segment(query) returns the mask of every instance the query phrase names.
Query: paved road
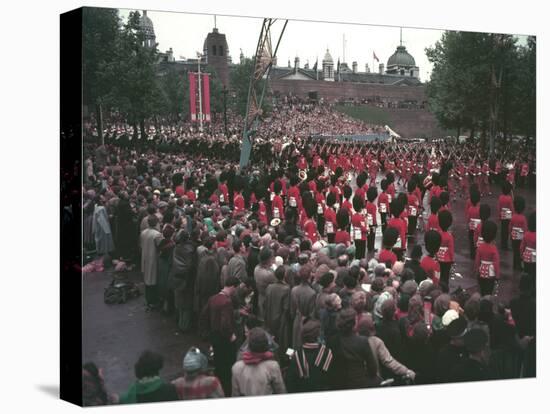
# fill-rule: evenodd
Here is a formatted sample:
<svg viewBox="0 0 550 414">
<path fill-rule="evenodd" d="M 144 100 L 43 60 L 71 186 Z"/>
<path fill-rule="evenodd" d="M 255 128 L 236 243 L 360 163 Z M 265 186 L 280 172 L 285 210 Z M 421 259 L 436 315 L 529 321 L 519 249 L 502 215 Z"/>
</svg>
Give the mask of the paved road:
<svg viewBox="0 0 550 414">
<path fill-rule="evenodd" d="M 174 319 L 155 312 L 145 313 L 143 296 L 122 305 L 105 305 L 103 301 L 103 291 L 111 279 L 111 274 L 105 272 L 84 275 L 83 284 L 83 361 L 93 361 L 104 369 L 106 385 L 110 392 L 123 393 L 134 379 L 133 366 L 139 354 L 147 348 L 160 352 L 165 358 L 165 367 L 161 374 L 167 379 L 174 379 L 180 371 L 183 354 L 192 345 L 203 345 L 195 335 L 183 335 L 178 332 Z M 457 270 L 464 277 L 451 280 L 451 291 L 460 285 L 466 289 L 475 289 L 478 283 L 472 276 L 472 262 L 469 257 L 467 230 L 464 214 L 464 200 L 459 198 L 452 206 L 454 221 L 452 228 L 455 238 Z M 501 252 L 501 265 L 502 279 L 498 295 L 500 300 L 507 302 L 518 292 L 519 273 L 512 270 L 512 251 Z M 535 191 L 519 189 L 515 192 L 524 196 L 527 202 L 527 212 L 531 212 L 535 205 Z M 493 218 L 495 217 L 498 190 L 495 185 L 492 190 L 493 194 L 482 201 L 491 205 Z M 140 275 L 135 273 L 129 277 L 140 283 Z M 377 244 L 381 243 L 378 236 Z"/>
</svg>

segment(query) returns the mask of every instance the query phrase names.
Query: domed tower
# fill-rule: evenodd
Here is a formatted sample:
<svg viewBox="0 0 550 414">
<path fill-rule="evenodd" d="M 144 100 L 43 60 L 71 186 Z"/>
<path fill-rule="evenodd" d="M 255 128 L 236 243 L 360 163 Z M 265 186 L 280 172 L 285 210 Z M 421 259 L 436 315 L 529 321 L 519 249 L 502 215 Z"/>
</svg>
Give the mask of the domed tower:
<svg viewBox="0 0 550 414">
<path fill-rule="evenodd" d="M 388 59 L 386 73 L 389 74 L 419 78 L 419 67 L 416 65 L 414 57 L 407 52 L 406 47 L 402 45 L 402 39 L 399 45 L 393 55 Z"/>
<path fill-rule="evenodd" d="M 208 34 L 204 42 L 203 51 L 206 62 L 209 66 L 214 68 L 223 85 L 228 89 L 229 83 L 228 52 L 228 46 L 225 34 L 219 33 L 217 27 L 214 27 L 212 32 Z"/>
<path fill-rule="evenodd" d="M 325 81 L 334 81 L 334 63 L 332 57 L 329 52 L 328 47 L 325 55 L 322 61 L 323 73 L 323 77 Z"/>
<path fill-rule="evenodd" d="M 145 35 L 144 46 L 152 48 L 156 47 L 156 38 L 154 30 L 153 22 L 147 15 L 147 10 L 144 10 L 140 19 L 140 25 Z"/>
</svg>

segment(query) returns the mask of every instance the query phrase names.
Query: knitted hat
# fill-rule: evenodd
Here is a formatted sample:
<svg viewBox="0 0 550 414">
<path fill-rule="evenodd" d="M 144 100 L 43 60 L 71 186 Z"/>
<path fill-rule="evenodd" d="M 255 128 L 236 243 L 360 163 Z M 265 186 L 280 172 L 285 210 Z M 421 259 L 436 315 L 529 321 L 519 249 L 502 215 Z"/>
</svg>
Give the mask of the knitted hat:
<svg viewBox="0 0 550 414">
<path fill-rule="evenodd" d="M 183 362 L 183 368 L 186 373 L 192 373 L 198 371 L 202 371 L 206 370 L 208 364 L 208 360 L 206 356 L 201 353 L 199 349 L 195 347 L 191 347 L 184 357 Z"/>
</svg>

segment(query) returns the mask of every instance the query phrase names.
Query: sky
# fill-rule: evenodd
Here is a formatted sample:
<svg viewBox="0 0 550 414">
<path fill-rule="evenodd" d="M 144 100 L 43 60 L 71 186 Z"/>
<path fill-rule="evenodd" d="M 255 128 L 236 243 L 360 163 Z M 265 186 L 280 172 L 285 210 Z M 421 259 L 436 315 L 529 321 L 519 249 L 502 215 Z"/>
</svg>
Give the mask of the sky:
<svg viewBox="0 0 550 414">
<path fill-rule="evenodd" d="M 352 61 L 358 61 L 358 71 L 364 71 L 367 63 L 373 69 L 373 51 L 380 61 L 374 63 L 377 72 L 379 63 L 386 65 L 389 58 L 395 51 L 400 41 L 400 27 L 378 26 L 289 20 L 281 41 L 277 55 L 278 66 L 287 66 L 289 58 L 293 67 L 295 57 L 299 56 L 301 68 L 308 60 L 311 68 L 318 58 L 320 69 L 321 62 L 328 48 L 336 66 L 338 59 L 343 63 L 345 37 L 345 60 L 351 69 Z M 195 58 L 197 50 L 202 52 L 203 42 L 207 35 L 214 28 L 214 16 L 210 15 L 173 12 L 159 12 L 150 10 L 146 12 L 153 23 L 159 51 L 163 52 L 172 47 L 176 60 L 183 58 Z M 224 16 L 218 15 L 215 20 L 219 32 L 226 35 L 230 54 L 234 63 L 238 62 L 241 49 L 246 57 L 251 57 L 255 51 L 263 20 L 259 18 Z M 440 30 L 402 28 L 403 44 L 414 58 L 420 70 L 420 78 L 425 81 L 432 68 L 424 52 L 426 47 L 433 46 L 444 32 Z M 272 28 L 272 42 L 274 46 L 283 27 L 284 20 L 279 20 Z M 120 15 L 125 22 L 130 10 L 120 9 Z"/>
<path fill-rule="evenodd" d="M 321 62 L 328 48 L 336 66 L 338 61 L 346 61 L 350 69 L 353 61 L 358 61 L 358 71 L 363 72 L 366 64 L 377 73 L 379 63 L 386 65 L 389 58 L 395 51 L 400 42 L 400 27 L 334 23 L 289 20 L 281 41 L 277 55 L 278 66 L 287 66 L 289 58 L 293 67 L 295 57 L 299 56 L 301 68 L 308 62 L 312 68 L 318 58 L 320 69 Z M 214 15 L 155 11 L 147 12 L 153 23 L 159 51 L 163 52 L 172 47 L 176 61 L 185 58 L 195 58 L 198 51 L 202 52 L 204 40 L 214 26 Z M 246 57 L 251 57 L 255 51 L 263 20 L 258 18 L 216 15 L 216 25 L 219 31 L 226 35 L 230 55 L 234 63 L 238 63 L 241 49 Z M 434 45 L 442 36 L 443 30 L 403 27 L 402 32 L 403 44 L 414 58 L 422 81 L 429 80 L 432 67 L 425 54 L 425 49 Z M 279 20 L 272 28 L 272 41 L 274 48 L 283 27 L 284 20 Z M 131 10 L 121 8 L 120 15 L 125 22 Z M 373 52 L 378 58 L 380 62 L 373 61 Z"/>
</svg>

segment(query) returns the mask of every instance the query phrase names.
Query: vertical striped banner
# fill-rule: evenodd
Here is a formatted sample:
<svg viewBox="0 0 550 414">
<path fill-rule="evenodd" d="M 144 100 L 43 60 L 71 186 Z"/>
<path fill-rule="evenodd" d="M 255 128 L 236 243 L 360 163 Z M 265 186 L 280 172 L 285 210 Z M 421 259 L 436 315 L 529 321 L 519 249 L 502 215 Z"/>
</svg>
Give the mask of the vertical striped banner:
<svg viewBox="0 0 550 414">
<path fill-rule="evenodd" d="M 191 121 L 195 122 L 198 121 L 196 103 L 196 84 L 197 86 L 196 79 L 196 74 L 191 72 L 189 72 L 189 85 L 190 113 Z"/>
<path fill-rule="evenodd" d="M 203 93 L 202 99 L 202 103 L 203 109 L 202 107 L 203 119 L 207 122 L 211 122 L 210 105 L 210 101 L 209 78 L 209 74 L 205 72 L 202 76 L 202 95 Z"/>
</svg>

